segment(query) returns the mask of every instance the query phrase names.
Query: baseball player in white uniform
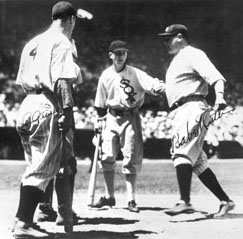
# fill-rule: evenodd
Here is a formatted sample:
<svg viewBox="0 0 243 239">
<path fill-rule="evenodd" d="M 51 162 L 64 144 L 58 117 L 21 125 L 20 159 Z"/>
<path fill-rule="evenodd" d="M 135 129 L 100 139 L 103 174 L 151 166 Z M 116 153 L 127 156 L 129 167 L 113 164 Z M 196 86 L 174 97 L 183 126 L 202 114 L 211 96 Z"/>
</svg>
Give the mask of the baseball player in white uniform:
<svg viewBox="0 0 243 239">
<path fill-rule="evenodd" d="M 180 194 L 180 201 L 172 208 L 165 211 L 168 215 L 174 215 L 191 212 L 194 210 L 190 202 L 190 191 L 192 172 L 196 174 L 202 182 L 221 202 L 219 210 L 214 216 L 219 217 L 223 216 L 235 207 L 234 203 L 224 191 L 220 185 L 215 175 L 207 165 L 207 157 L 202 148 L 207 130 L 212 122 L 227 112 L 220 111 L 226 108 L 226 104 L 224 97 L 224 87 L 225 79 L 219 72 L 208 58 L 204 52 L 189 45 L 188 40 L 188 30 L 186 26 L 179 24 L 174 24 L 167 27 L 164 33 L 159 34 L 162 38 L 168 51 L 168 53 L 174 55 L 166 74 L 166 93 L 173 120 L 172 148 L 171 149 L 172 157 L 176 171 Z M 214 108 L 210 108 L 205 99 L 208 93 L 208 85 L 212 85 L 215 91 L 216 97 Z"/>
<path fill-rule="evenodd" d="M 64 225 L 64 196 L 63 198 L 64 190 L 64 177 L 63 173 L 64 171 L 61 163 L 61 167 L 56 177 L 55 181 L 51 180 L 43 196 L 42 202 L 39 205 L 39 211 L 37 219 L 38 222 L 51 221 L 56 221 L 56 225 Z M 75 175 L 77 172 L 77 164 L 74 152 L 73 145 L 73 140 L 75 127 L 73 127 L 66 134 L 65 152 L 65 156 L 68 160 L 69 168 L 70 168 L 69 172 L 70 174 L 69 178 L 71 193 L 73 197 L 74 187 Z M 83 81 L 79 66 L 77 62 L 78 57 L 75 43 L 74 39 L 71 40 L 72 46 L 72 50 L 73 54 L 74 62 L 76 66 L 78 75 L 77 79 L 73 80 L 71 83 L 71 88 L 74 88 L 81 84 Z M 53 190 L 55 185 L 58 207 L 58 213 L 54 210 L 52 206 L 53 196 Z M 77 223 L 78 219 L 77 214 L 73 211 L 73 223 Z M 73 125 L 74 126 L 74 122 Z"/>
<path fill-rule="evenodd" d="M 20 199 L 16 217 L 18 220 L 14 232 L 15 238 L 21 238 L 26 236 L 39 237 L 47 237 L 48 234 L 40 230 L 33 222 L 34 213 L 44 191 L 49 183 L 56 175 L 60 167 L 60 163 L 62 148 L 62 135 L 69 131 L 73 126 L 73 120 L 72 113 L 73 101 L 70 86 L 70 82 L 78 77 L 79 73 L 73 59 L 72 50 L 71 35 L 75 25 L 77 12 L 69 2 L 59 2 L 53 6 L 52 13 L 53 22 L 48 30 L 29 41 L 25 46 L 22 53 L 17 78 L 17 84 L 21 85 L 27 95 L 21 105 L 18 116 L 17 123 L 17 130 L 20 136 L 24 148 L 25 158 L 28 164 L 21 181 L 20 195 Z"/>
<path fill-rule="evenodd" d="M 137 174 L 141 169 L 143 154 L 143 144 L 139 109 L 142 105 L 144 101 L 145 93 L 157 95 L 164 90 L 164 83 L 140 70 L 127 64 L 128 48 L 126 42 L 120 40 L 116 40 L 111 43 L 109 47 L 109 56 L 113 63 L 111 66 L 104 70 L 100 77 L 98 84 L 95 100 L 95 107 L 100 118 L 105 117 L 106 121 L 106 126 L 103 130 L 102 135 L 102 152 L 101 161 L 103 169 L 106 188 L 106 195 L 99 200 L 93 207 L 98 208 L 105 206 L 115 206 L 114 188 L 115 166 L 115 160 L 120 150 L 122 151 L 123 159 L 122 171 L 125 175 L 128 200 L 128 209 L 132 212 L 139 212 L 135 199 L 135 187 Z"/>
</svg>

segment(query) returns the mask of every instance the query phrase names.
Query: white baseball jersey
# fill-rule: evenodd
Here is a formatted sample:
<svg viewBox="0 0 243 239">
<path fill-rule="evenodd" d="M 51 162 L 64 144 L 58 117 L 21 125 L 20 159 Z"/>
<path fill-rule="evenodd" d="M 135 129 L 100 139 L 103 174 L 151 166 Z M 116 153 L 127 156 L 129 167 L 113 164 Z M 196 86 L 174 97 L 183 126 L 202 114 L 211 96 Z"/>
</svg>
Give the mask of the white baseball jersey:
<svg viewBox="0 0 243 239">
<path fill-rule="evenodd" d="M 74 62 L 75 71 L 76 71 L 77 78 L 72 81 L 72 83 L 74 86 L 79 84 L 83 83 L 83 80 L 80 68 L 77 62 L 78 60 L 78 55 L 77 50 L 74 39 L 71 40 L 72 46 L 72 51 Z"/>
<path fill-rule="evenodd" d="M 188 102 L 170 113 L 173 120 L 172 129 L 172 146 L 171 151 L 175 166 L 181 164 L 190 162 L 193 168 L 193 172 L 197 175 L 200 175 L 207 167 L 207 157 L 203 149 L 203 144 L 207 131 L 207 127 L 201 127 L 203 123 L 207 124 L 210 120 L 210 112 L 208 111 L 209 107 L 206 100 Z M 180 50 L 178 54 L 174 56 L 173 60 L 170 64 L 166 74 L 166 93 L 168 101 L 170 107 L 178 100 L 183 97 L 191 95 L 199 95 L 206 96 L 208 93 L 208 84 L 212 85 L 214 83 L 219 80 L 225 80 L 208 58 L 204 52 L 191 46 L 187 46 Z"/>
<path fill-rule="evenodd" d="M 23 186 L 30 185 L 34 186 L 44 191 L 50 180 L 56 176 L 60 167 L 60 162 L 62 150 L 62 136 L 58 126 L 59 114 L 56 99 L 53 94 L 47 93 L 44 90 L 43 94 L 28 94 L 22 103 L 19 110 L 16 127 L 21 139 L 24 148 L 25 156 L 28 165 L 22 179 Z M 80 71 L 74 62 L 73 53 L 74 49 L 70 40 L 60 32 L 52 28 L 37 36 L 27 43 L 22 53 L 17 79 L 17 84 L 20 84 L 25 91 L 44 88 L 53 91 L 55 82 L 60 78 L 70 79 L 70 82 L 78 77 Z"/>
<path fill-rule="evenodd" d="M 208 84 L 212 85 L 212 84 L 221 79 L 225 80 L 224 78 L 211 62 L 204 52 L 198 49 L 191 46 L 187 46 L 178 52 L 175 56 L 170 64 L 166 74 L 166 92 L 168 103 L 170 107 L 177 101 L 181 98 L 186 96 L 193 95 L 201 95 L 206 96 L 208 93 Z"/>
<path fill-rule="evenodd" d="M 46 88 L 53 91 L 55 83 L 59 78 L 66 78 L 71 80 L 75 79 L 76 80 L 80 70 L 78 70 L 77 66 L 74 62 L 73 57 L 73 47 L 71 42 L 65 35 L 58 31 L 51 28 L 43 33 L 37 36 L 27 43 L 22 52 L 20 64 L 18 73 L 16 83 L 21 85 L 25 90 L 29 90 L 42 88 Z"/>
<path fill-rule="evenodd" d="M 102 135 L 103 142 L 102 143 L 102 159 L 101 159 L 103 170 L 106 171 L 114 170 L 116 157 L 120 149 L 121 149 L 123 156 L 122 172 L 126 174 L 137 174 L 141 169 L 143 154 L 143 146 L 142 135 L 141 120 L 137 109 L 141 107 L 144 101 L 145 93 L 156 95 L 164 90 L 164 83 L 159 81 L 157 78 L 153 78 L 141 70 L 131 66 L 127 65 L 125 67 L 121 72 L 116 72 L 113 65 L 103 71 L 99 80 L 96 94 L 95 103 L 95 107 L 125 110 L 133 109 L 135 110 L 125 112 L 123 116 L 117 117 L 108 112 L 107 117 L 106 126 L 104 129 Z"/>
<path fill-rule="evenodd" d="M 156 78 L 153 78 L 147 74 L 143 71 L 136 68 L 128 65 L 120 72 L 116 72 L 113 65 L 104 70 L 100 77 L 98 84 L 96 96 L 95 101 L 95 106 L 102 108 L 125 109 L 129 109 L 140 108 L 144 101 L 145 92 L 146 93 L 157 95 L 157 92 L 164 90 L 164 83 L 160 81 Z"/>
</svg>

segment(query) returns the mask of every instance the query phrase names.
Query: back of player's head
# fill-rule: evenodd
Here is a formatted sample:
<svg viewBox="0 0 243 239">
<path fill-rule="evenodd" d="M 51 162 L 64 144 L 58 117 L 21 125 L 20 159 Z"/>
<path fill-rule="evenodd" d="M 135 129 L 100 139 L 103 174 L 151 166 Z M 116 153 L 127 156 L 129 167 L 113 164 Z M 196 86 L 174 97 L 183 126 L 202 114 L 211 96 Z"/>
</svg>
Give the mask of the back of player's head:
<svg viewBox="0 0 243 239">
<path fill-rule="evenodd" d="M 52 11 L 52 18 L 53 20 L 60 19 L 64 19 L 70 16 L 75 16 L 77 15 L 77 11 L 73 6 L 71 3 L 64 1 L 60 1 L 53 6 Z"/>
</svg>

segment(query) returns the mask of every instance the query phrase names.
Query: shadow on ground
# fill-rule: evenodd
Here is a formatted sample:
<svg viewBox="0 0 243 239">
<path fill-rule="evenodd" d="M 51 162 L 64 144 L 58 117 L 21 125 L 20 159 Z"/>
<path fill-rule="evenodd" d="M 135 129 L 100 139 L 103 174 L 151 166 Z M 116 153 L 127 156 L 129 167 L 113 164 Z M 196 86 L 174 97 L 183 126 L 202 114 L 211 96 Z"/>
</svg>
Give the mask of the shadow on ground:
<svg viewBox="0 0 243 239">
<path fill-rule="evenodd" d="M 166 209 L 167 208 L 155 207 L 139 207 L 140 211 L 148 211 L 146 210 L 153 211 L 162 211 Z"/>
<path fill-rule="evenodd" d="M 216 220 L 233 219 L 243 219 L 243 214 L 239 213 L 231 213 L 229 214 L 228 214 L 220 218 L 216 218 L 215 219 L 214 214 L 201 215 L 203 216 L 199 217 L 201 216 L 192 219 L 188 219 L 176 220 L 176 217 L 175 220 L 171 220 L 169 221 L 173 223 L 190 222 L 195 222 L 209 220 Z"/>
<path fill-rule="evenodd" d="M 74 232 L 69 234 L 63 233 L 56 233 L 51 236 L 50 237 L 50 238 L 57 239 L 134 239 L 139 238 L 139 235 L 153 234 L 154 232 L 142 230 L 136 230 L 138 231 L 124 232 L 117 232 L 99 231 L 79 232 Z"/>
<path fill-rule="evenodd" d="M 139 221 L 140 220 L 132 220 L 121 218 L 105 218 L 101 217 L 97 218 L 87 218 L 79 217 L 79 222 L 75 225 L 88 224 L 97 225 L 104 224 L 121 225 L 129 224 L 133 224 Z"/>
</svg>

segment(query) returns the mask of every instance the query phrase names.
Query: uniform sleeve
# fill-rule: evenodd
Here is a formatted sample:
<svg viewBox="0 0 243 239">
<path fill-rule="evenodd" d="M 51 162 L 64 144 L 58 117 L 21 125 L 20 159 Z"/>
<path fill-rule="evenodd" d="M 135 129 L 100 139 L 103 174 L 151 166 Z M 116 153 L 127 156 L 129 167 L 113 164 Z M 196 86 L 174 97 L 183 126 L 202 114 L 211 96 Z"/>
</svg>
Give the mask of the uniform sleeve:
<svg viewBox="0 0 243 239">
<path fill-rule="evenodd" d="M 77 73 L 77 69 L 75 66 L 73 59 L 71 44 L 70 43 L 70 47 L 57 47 L 57 48 L 53 50 L 53 55 L 51 67 L 51 75 L 53 83 L 53 86 L 59 78 L 65 79 L 75 80 L 78 76 Z"/>
<path fill-rule="evenodd" d="M 192 57 L 196 57 L 196 61 L 195 59 L 191 62 L 193 62 L 193 67 L 200 76 L 210 85 L 214 84 L 216 81 L 221 80 L 225 81 L 225 79 L 223 76 L 217 69 L 207 56 L 203 51 L 198 51 L 198 53 Z"/>
<path fill-rule="evenodd" d="M 83 79 L 80 66 L 78 62 L 78 55 L 77 50 L 74 39 L 71 40 L 72 46 L 72 53 L 73 57 L 74 65 L 76 72 L 77 78 L 71 83 L 75 86 L 79 84 L 83 83 Z"/>
<path fill-rule="evenodd" d="M 159 80 L 158 78 L 154 78 L 150 76 L 146 73 L 140 70 L 137 70 L 137 71 L 139 82 L 144 91 L 149 94 L 154 95 L 158 95 L 162 93 L 164 93 L 165 88 L 165 84 L 164 82 Z"/>
<path fill-rule="evenodd" d="M 106 104 L 107 98 L 107 92 L 105 87 L 104 82 L 103 74 L 102 74 L 99 80 L 96 93 L 95 102 L 95 107 L 102 108 L 107 108 Z"/>
<path fill-rule="evenodd" d="M 21 85 L 22 86 L 23 71 L 24 67 L 24 59 L 23 61 L 24 57 L 23 59 L 24 50 L 21 55 L 19 67 L 17 75 L 16 82 L 17 85 Z"/>
</svg>

